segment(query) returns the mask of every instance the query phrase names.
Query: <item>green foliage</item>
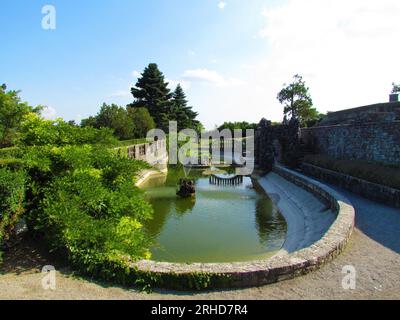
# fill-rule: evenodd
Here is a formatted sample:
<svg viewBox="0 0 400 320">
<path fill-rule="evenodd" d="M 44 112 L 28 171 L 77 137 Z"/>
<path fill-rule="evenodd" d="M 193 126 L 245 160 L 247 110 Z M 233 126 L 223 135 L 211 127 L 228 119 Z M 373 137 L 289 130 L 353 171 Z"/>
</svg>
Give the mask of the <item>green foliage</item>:
<svg viewBox="0 0 400 320">
<path fill-rule="evenodd" d="M 169 113 L 169 117 L 168 117 L 170 121 L 177 121 L 178 127 L 178 131 L 185 129 L 191 129 L 198 130 L 200 123 L 197 119 L 198 113 L 193 111 L 191 107 L 187 105 L 188 101 L 186 100 L 186 96 L 180 84 L 178 84 L 172 96 L 172 100 L 171 109 Z"/>
<path fill-rule="evenodd" d="M 135 285 L 146 292 L 151 293 L 154 287 L 162 287 L 180 290 L 193 290 L 200 291 L 216 287 L 221 287 L 228 286 L 232 279 L 230 275 L 202 272 L 197 272 L 178 274 L 171 271 L 170 273 L 158 274 L 150 272 L 146 272 L 137 270 L 132 270 L 130 274 L 131 280 Z"/>
<path fill-rule="evenodd" d="M 299 119 L 301 126 L 305 127 L 308 121 L 318 119 L 319 115 L 318 111 L 313 107 L 313 103 L 308 88 L 300 75 L 295 75 L 294 80 L 291 84 L 287 85 L 279 92 L 277 98 L 280 103 L 284 105 L 284 111 L 285 117 L 294 117 Z"/>
<path fill-rule="evenodd" d="M 169 121 L 178 121 L 178 130 L 189 128 L 201 131 L 203 128 L 200 122 L 196 120 L 198 113 L 194 112 L 191 107 L 187 105 L 188 101 L 182 88 L 179 84 L 173 93 L 171 93 L 166 82 L 163 74 L 158 68 L 157 64 L 152 63 L 147 66 L 135 86 L 131 90 L 132 94 L 135 99 L 133 103 L 127 107 L 132 109 L 141 108 L 146 108 L 149 112 L 150 116 L 154 119 L 156 127 L 168 132 L 168 125 Z"/>
<path fill-rule="evenodd" d="M 142 229 L 142 222 L 151 217 L 152 209 L 139 189 L 134 186 L 134 179 L 140 169 L 147 168 L 146 164 L 119 156 L 117 152 L 100 146 L 86 146 L 42 147 L 27 148 L 24 158 L 31 180 L 27 194 L 27 222 L 31 231 L 44 238 L 52 250 L 65 252 L 76 269 L 91 275 L 101 274 L 105 277 L 116 270 L 107 269 L 108 265 L 150 257 L 148 237 Z"/>
<path fill-rule="evenodd" d="M 22 155 L 21 150 L 20 148 L 16 147 L 10 147 L 8 148 L 1 148 L 0 151 L 0 159 L 4 158 L 8 158 L 19 157 Z"/>
<path fill-rule="evenodd" d="M 400 189 L 400 168 L 396 168 L 370 163 L 365 161 L 353 160 L 339 160 L 323 155 L 305 155 L 303 162 L 338 172 L 356 177 L 370 182 L 379 184 L 398 189 Z"/>
<path fill-rule="evenodd" d="M 113 130 L 115 135 L 119 139 L 127 139 L 132 138 L 134 133 L 135 127 L 133 120 L 129 117 L 126 109 L 118 106 L 114 104 L 108 105 L 104 103 L 98 114 L 93 118 L 86 121 L 86 124 L 89 124 L 96 128 L 109 128 Z M 82 123 L 85 124 L 85 122 Z"/>
<path fill-rule="evenodd" d="M 242 133 L 245 134 L 247 129 L 251 129 L 255 130 L 257 128 L 257 124 L 253 123 L 249 123 L 244 121 L 242 122 L 224 122 L 223 125 L 219 126 L 218 129 L 220 131 L 227 129 L 231 130 L 232 134 L 234 133 L 234 130 L 242 130 Z"/>
<path fill-rule="evenodd" d="M 0 168 L 6 168 L 14 170 L 21 169 L 22 169 L 25 167 L 25 163 L 22 159 L 18 158 L 0 158 Z"/>
<path fill-rule="evenodd" d="M 25 171 L 20 170 L 14 171 L 6 168 L 0 168 L 0 247 L 3 241 L 8 239 L 11 234 L 16 223 L 24 210 L 24 202 L 26 179 Z M 0 253 L 0 261 L 1 259 L 1 251 Z"/>
<path fill-rule="evenodd" d="M 110 105 L 103 104 L 99 113 L 95 116 L 82 120 L 81 127 L 85 128 L 89 127 L 98 128 L 108 128 L 112 130 L 117 138 L 121 140 L 126 140 L 134 138 L 141 138 L 146 137 L 148 131 L 155 128 L 155 123 L 149 112 L 146 108 L 134 108 L 130 105 L 125 109 L 114 104 Z"/>
<path fill-rule="evenodd" d="M 147 136 L 148 131 L 155 128 L 156 127 L 155 123 L 148 110 L 149 109 L 143 108 L 136 108 L 128 107 L 127 110 L 128 115 L 132 122 L 133 122 L 134 126 L 133 136 L 137 138 L 143 138 Z"/>
<path fill-rule="evenodd" d="M 7 148 L 1 148 L 0 151 L 0 168 L 7 168 L 15 170 L 24 168 L 25 164 L 21 157 L 23 153 L 22 149 L 17 147 L 11 147 Z"/>
<path fill-rule="evenodd" d="M 42 108 L 34 108 L 28 105 L 27 103 L 21 102 L 18 91 L 6 91 L 6 86 L 4 85 L 0 87 L 0 148 L 13 146 L 18 141 L 19 135 L 19 131 L 22 121 L 27 114 L 34 112 L 39 112 Z"/>
<path fill-rule="evenodd" d="M 61 119 L 54 120 L 45 120 L 35 114 L 31 113 L 24 117 L 20 132 L 21 130 L 21 144 L 27 146 L 57 146 L 68 145 L 97 144 L 112 145 L 116 143 L 117 141 L 113 135 L 111 129 L 105 128 L 97 129 L 90 127 L 81 128 L 66 122 Z"/>
<path fill-rule="evenodd" d="M 89 118 L 83 119 L 81 121 L 80 126 L 83 127 L 96 127 L 97 123 L 97 118 L 94 116 L 90 116 Z"/>
<path fill-rule="evenodd" d="M 157 127 L 166 131 L 168 128 L 168 114 L 171 104 L 171 99 L 172 95 L 168 87 L 168 83 L 165 80 L 163 73 L 158 68 L 157 64 L 151 63 L 145 69 L 135 85 L 131 90 L 133 96 L 135 100 L 131 105 L 132 107 L 139 108 L 146 107 L 155 122 Z"/>
</svg>

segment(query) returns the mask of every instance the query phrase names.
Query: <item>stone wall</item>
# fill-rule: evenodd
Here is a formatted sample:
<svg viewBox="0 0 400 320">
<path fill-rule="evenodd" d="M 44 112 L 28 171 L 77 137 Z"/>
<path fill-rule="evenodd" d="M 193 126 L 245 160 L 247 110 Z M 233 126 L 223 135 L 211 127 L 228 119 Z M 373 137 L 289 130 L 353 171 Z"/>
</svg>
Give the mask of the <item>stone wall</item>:
<svg viewBox="0 0 400 320">
<path fill-rule="evenodd" d="M 363 160 L 388 165 L 400 165 L 400 121 L 393 121 L 391 122 L 382 122 L 349 124 L 307 128 L 301 130 L 301 139 L 307 148 L 307 150 L 312 150 L 316 153 L 330 156 L 337 159 L 358 160 Z"/>
<path fill-rule="evenodd" d="M 327 116 L 320 124 L 320 126 L 334 125 L 339 124 L 352 124 L 356 122 L 380 122 L 384 121 L 388 122 L 398 120 L 400 120 L 400 102 L 393 102 L 389 103 L 383 103 L 370 105 L 366 106 L 343 110 L 335 112 L 329 112 Z"/>
<path fill-rule="evenodd" d="M 399 207 L 400 209 L 400 190 L 373 183 L 354 177 L 330 170 L 309 164 L 303 163 L 300 168 L 304 174 L 314 177 L 328 183 L 336 185 L 367 198 L 379 202 L 392 206 Z"/>
<path fill-rule="evenodd" d="M 289 167 L 294 168 L 299 164 L 299 159 L 300 141 L 299 137 L 300 133 L 299 120 L 292 118 L 289 122 L 279 125 L 272 125 L 271 121 L 263 119 L 259 123 L 255 133 L 255 163 L 259 169 L 268 172 L 272 170 L 274 163 L 278 162 L 283 163 Z"/>
<path fill-rule="evenodd" d="M 144 161 L 157 168 L 157 169 L 164 170 L 166 169 L 168 161 L 167 146 L 166 140 L 159 140 L 154 142 L 132 145 L 121 148 L 116 148 L 122 152 L 127 152 L 127 156 L 131 159 Z"/>
</svg>

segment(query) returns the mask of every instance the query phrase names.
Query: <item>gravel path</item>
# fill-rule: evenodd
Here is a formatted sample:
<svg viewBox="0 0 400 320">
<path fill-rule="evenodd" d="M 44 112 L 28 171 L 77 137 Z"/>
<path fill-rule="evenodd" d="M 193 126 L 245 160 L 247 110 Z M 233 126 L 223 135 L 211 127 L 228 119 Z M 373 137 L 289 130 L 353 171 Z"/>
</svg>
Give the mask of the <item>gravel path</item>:
<svg viewBox="0 0 400 320">
<path fill-rule="evenodd" d="M 357 228 L 346 250 L 336 259 L 321 269 L 302 277 L 271 285 L 257 288 L 199 293 L 186 293 L 166 291 L 158 291 L 148 294 L 116 287 L 109 287 L 74 277 L 66 270 L 57 271 L 57 289 L 53 291 L 42 290 L 40 268 L 46 264 L 51 264 L 32 243 L 26 243 L 14 249 L 5 257 L 5 261 L 0 279 L 0 299 L 396 299 L 400 299 L 400 210 L 372 202 L 350 193 L 339 190 L 347 196 L 356 208 L 356 220 Z M 342 268 L 348 265 L 355 266 L 357 273 L 356 290 L 344 290 L 341 285 L 343 277 Z"/>
</svg>

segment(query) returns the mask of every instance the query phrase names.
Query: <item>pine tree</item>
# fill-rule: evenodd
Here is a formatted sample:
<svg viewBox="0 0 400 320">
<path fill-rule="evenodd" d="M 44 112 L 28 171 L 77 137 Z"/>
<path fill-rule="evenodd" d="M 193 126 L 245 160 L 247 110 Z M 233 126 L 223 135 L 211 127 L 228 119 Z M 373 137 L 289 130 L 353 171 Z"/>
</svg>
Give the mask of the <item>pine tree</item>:
<svg viewBox="0 0 400 320">
<path fill-rule="evenodd" d="M 185 128 L 197 129 L 200 123 L 196 119 L 198 113 L 193 111 L 191 107 L 187 105 L 188 101 L 187 102 L 186 96 L 180 84 L 178 84 L 172 96 L 172 107 L 170 115 L 170 119 L 178 122 L 178 130 L 187 129 Z"/>
<path fill-rule="evenodd" d="M 168 130 L 168 114 L 170 113 L 171 105 L 171 98 L 172 96 L 167 83 L 162 72 L 158 68 L 157 64 L 151 63 L 145 68 L 141 78 L 139 78 L 135 86 L 130 90 L 135 100 L 130 106 L 132 107 L 139 108 L 143 107 L 147 108 L 157 127 L 164 130 Z"/>
</svg>

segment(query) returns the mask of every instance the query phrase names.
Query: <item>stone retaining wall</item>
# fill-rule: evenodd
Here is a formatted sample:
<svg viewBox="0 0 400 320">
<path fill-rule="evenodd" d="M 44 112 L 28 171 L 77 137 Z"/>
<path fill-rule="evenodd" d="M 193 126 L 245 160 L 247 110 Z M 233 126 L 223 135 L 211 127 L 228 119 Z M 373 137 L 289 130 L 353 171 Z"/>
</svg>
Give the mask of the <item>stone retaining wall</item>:
<svg viewBox="0 0 400 320">
<path fill-rule="evenodd" d="M 386 122 L 364 123 L 324 126 L 301 129 L 301 139 L 308 150 L 312 150 L 313 153 L 325 155 L 338 159 L 353 160 L 363 160 L 380 164 L 400 166 L 400 121 L 395 121 L 391 122 Z"/>
<path fill-rule="evenodd" d="M 309 247 L 290 254 L 277 255 L 267 260 L 233 263 L 205 263 L 185 264 L 149 261 L 145 260 L 129 265 L 133 273 L 151 282 L 156 286 L 177 289 L 191 289 L 224 288 L 258 286 L 293 278 L 316 269 L 336 256 L 344 249 L 353 231 L 355 214 L 354 209 L 348 200 L 338 193 L 324 185 L 300 174 L 282 167 L 275 167 L 273 171 L 326 201 L 337 214 L 337 218 L 323 238 Z"/>
<path fill-rule="evenodd" d="M 387 121 L 400 120 L 400 102 L 391 102 L 387 103 L 382 103 L 365 106 L 354 108 L 333 112 L 329 112 L 325 118 L 320 124 L 322 126 L 351 123 L 352 122 L 376 122 L 373 120 Z"/>
<path fill-rule="evenodd" d="M 362 196 L 391 206 L 400 207 L 400 190 L 374 183 L 369 182 L 355 177 L 306 163 L 301 164 L 302 172 L 306 174 L 326 182 L 337 185 L 352 192 Z"/>
</svg>

